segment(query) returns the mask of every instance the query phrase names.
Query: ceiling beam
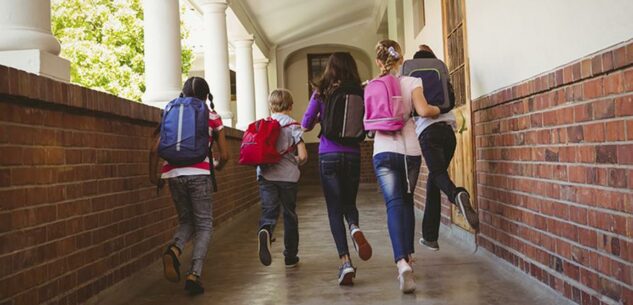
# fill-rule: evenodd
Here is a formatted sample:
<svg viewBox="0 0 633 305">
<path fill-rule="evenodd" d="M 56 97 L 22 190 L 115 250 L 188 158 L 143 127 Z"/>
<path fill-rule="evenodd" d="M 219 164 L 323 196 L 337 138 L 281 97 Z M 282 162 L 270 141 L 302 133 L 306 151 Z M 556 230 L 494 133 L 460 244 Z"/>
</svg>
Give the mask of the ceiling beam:
<svg viewBox="0 0 633 305">
<path fill-rule="evenodd" d="M 242 24 L 247 31 L 253 34 L 255 39 L 255 43 L 266 58 L 271 58 L 270 54 L 271 50 L 271 44 L 266 37 L 258 24 L 254 20 L 251 15 L 250 11 L 248 9 L 246 4 L 241 0 L 230 0 L 229 5 L 233 11 L 236 16 Z"/>
</svg>

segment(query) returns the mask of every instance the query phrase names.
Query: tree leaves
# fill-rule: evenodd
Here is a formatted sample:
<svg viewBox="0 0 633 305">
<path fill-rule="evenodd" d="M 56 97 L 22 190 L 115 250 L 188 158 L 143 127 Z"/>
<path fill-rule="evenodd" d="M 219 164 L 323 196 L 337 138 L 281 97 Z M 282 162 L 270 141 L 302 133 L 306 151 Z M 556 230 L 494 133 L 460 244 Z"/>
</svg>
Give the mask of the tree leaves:
<svg viewBox="0 0 633 305">
<path fill-rule="evenodd" d="M 141 0 L 52 0 L 52 32 L 60 42 L 62 46 L 61 56 L 71 61 L 71 82 L 93 89 L 103 91 L 132 100 L 139 101 L 145 90 L 144 77 L 144 54 L 143 9 Z M 183 45 L 182 49 L 183 77 L 187 75 L 193 60 L 193 53 L 190 47 Z M 181 22 L 181 35 L 184 39 L 190 34 Z"/>
</svg>

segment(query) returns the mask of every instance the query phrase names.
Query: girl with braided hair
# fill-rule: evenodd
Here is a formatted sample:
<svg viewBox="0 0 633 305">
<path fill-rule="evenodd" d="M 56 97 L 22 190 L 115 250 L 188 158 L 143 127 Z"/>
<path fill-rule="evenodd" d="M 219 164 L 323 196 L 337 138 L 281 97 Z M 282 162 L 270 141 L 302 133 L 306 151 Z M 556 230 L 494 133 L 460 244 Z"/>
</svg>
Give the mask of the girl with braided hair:
<svg viewBox="0 0 633 305">
<path fill-rule="evenodd" d="M 375 131 L 373 163 L 376 175 L 386 203 L 388 228 L 393 250 L 394 260 L 397 266 L 400 288 L 403 293 L 412 293 L 415 289 L 415 282 L 411 265 L 414 251 L 414 237 L 415 225 L 413 195 L 413 190 L 417 182 L 421 161 L 422 153 L 416 136 L 414 119 L 410 116 L 406 120 L 404 127 L 399 131 L 393 132 Z M 424 97 L 422 83 L 419 78 L 409 77 L 399 77 L 402 99 L 399 100 L 404 104 L 405 113 L 411 113 L 415 109 L 419 116 L 431 117 L 439 115 L 441 110 L 437 107 L 429 105 Z M 381 71 L 381 76 L 389 74 L 396 74 L 403 62 L 401 47 L 398 43 L 392 40 L 383 40 L 376 45 L 376 63 Z"/>
</svg>

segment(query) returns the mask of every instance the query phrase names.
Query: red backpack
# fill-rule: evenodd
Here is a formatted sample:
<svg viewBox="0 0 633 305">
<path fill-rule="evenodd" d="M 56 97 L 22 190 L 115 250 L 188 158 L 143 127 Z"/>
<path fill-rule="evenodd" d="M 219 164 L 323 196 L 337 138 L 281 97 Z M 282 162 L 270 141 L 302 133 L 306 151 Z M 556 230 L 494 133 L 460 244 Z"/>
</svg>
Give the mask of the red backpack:
<svg viewBox="0 0 633 305">
<path fill-rule="evenodd" d="M 239 164 L 244 165 L 251 165 L 255 166 L 269 164 L 274 164 L 280 161 L 282 156 L 291 151 L 292 147 L 281 153 L 277 150 L 276 145 L 282 128 L 299 124 L 295 122 L 282 126 L 274 118 L 267 118 L 258 120 L 250 124 L 244 133 L 241 145 Z"/>
</svg>

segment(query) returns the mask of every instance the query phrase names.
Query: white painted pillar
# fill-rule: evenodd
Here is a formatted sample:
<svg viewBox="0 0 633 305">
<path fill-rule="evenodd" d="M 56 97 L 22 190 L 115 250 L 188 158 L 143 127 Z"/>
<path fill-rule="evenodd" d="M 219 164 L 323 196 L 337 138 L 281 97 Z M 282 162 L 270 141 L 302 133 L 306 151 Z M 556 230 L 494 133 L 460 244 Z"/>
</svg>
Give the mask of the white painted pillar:
<svg viewBox="0 0 633 305">
<path fill-rule="evenodd" d="M 247 38 L 241 38 L 233 41 L 233 45 L 235 49 L 236 71 L 236 88 L 237 110 L 237 128 L 243 130 L 247 128 L 249 124 L 255 120 L 255 88 L 254 77 L 253 52 L 253 45 L 254 39 L 251 37 Z"/>
<path fill-rule="evenodd" d="M 58 56 L 61 50 L 60 44 L 51 32 L 51 0 L 0 0 L 0 65 L 9 66 L 32 73 L 67 82 L 70 80 L 70 65 L 69 61 Z"/>
<path fill-rule="evenodd" d="M 209 84 L 211 93 L 214 97 L 214 103 L 216 111 L 221 115 L 223 122 L 227 126 L 233 126 L 233 115 L 230 109 L 230 100 L 231 102 L 228 45 L 226 18 L 226 10 L 228 5 L 226 0 L 200 0 L 199 3 L 203 13 L 203 23 L 205 30 L 203 45 L 204 45 L 204 58 L 205 78 Z"/>
<path fill-rule="evenodd" d="M 144 103 L 162 108 L 171 100 L 178 97 L 181 91 L 182 81 L 181 43 L 180 30 L 180 9 L 178 0 L 143 0 L 144 14 L 144 49 L 146 91 L 141 99 Z"/>
<path fill-rule="evenodd" d="M 253 66 L 254 68 L 255 92 L 255 103 L 256 119 L 267 118 L 270 114 L 268 104 L 269 87 L 268 84 L 268 59 L 259 59 L 255 61 Z"/>
</svg>

